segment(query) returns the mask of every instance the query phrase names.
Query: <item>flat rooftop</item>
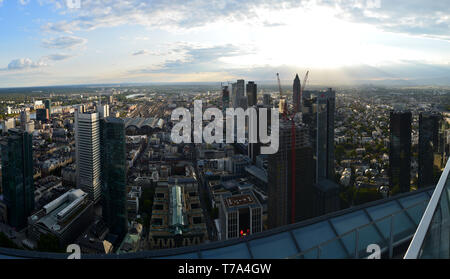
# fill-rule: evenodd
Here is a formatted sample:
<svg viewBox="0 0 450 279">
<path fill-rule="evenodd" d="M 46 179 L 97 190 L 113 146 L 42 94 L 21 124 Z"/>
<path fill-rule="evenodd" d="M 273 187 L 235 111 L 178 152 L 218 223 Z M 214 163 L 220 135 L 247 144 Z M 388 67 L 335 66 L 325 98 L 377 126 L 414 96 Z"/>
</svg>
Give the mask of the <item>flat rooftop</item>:
<svg viewBox="0 0 450 279">
<path fill-rule="evenodd" d="M 248 194 L 245 194 L 241 195 L 237 195 L 225 198 L 225 203 L 226 207 L 235 207 L 243 205 L 254 204 L 255 202 L 254 198 L 250 195 Z"/>
</svg>

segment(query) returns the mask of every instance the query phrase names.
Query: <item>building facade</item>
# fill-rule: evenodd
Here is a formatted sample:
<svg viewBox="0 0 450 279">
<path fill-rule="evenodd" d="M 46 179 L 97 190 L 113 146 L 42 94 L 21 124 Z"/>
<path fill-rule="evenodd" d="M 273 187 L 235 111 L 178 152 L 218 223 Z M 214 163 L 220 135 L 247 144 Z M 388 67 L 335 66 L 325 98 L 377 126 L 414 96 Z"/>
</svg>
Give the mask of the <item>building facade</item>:
<svg viewBox="0 0 450 279">
<path fill-rule="evenodd" d="M 251 81 L 250 80 L 247 84 L 246 88 L 247 94 L 247 106 L 249 107 L 256 106 L 257 104 L 257 85 L 255 82 Z"/>
<path fill-rule="evenodd" d="M 126 172 L 127 168 L 126 155 L 126 147 L 125 128 L 123 120 L 111 117 L 100 120 L 101 132 L 101 148 L 102 182 L 102 213 L 105 221 L 112 233 L 122 237 L 127 233 L 127 207 Z"/>
<path fill-rule="evenodd" d="M 280 120 L 279 138 L 279 149 L 277 153 L 269 155 L 268 176 L 268 225 L 269 229 L 301 221 L 311 217 L 313 214 L 313 180 L 314 176 L 313 171 L 313 160 L 312 155 L 313 151 L 309 140 L 308 131 L 305 126 L 295 125 L 295 146 L 292 136 L 292 126 L 291 122 Z"/>
<path fill-rule="evenodd" d="M 8 131 L 9 134 L 1 144 L 2 162 L 2 186 L 5 203 L 7 207 L 8 221 L 11 226 L 19 229 L 24 228 L 27 224 L 27 219 L 34 209 L 34 195 L 33 170 L 32 136 L 28 133 L 15 128 Z"/>
<path fill-rule="evenodd" d="M 439 143 L 439 132 L 440 122 L 442 117 L 439 114 L 421 113 L 419 115 L 419 142 L 418 163 L 419 167 L 418 174 L 418 187 L 420 188 L 435 185 L 436 183 L 434 175 L 434 167 L 440 169 L 440 160 L 438 151 Z M 435 165 L 435 158 L 437 163 Z"/>
<path fill-rule="evenodd" d="M 75 113 L 75 124 L 76 152 L 77 174 L 77 186 L 88 194 L 89 199 L 95 203 L 99 202 L 101 197 L 101 165 L 100 142 L 100 129 L 99 114 L 94 112 L 81 113 L 77 111 Z"/>
<path fill-rule="evenodd" d="M 221 200 L 219 213 L 221 234 L 221 240 L 242 237 L 262 231 L 262 216 L 263 208 L 262 206 L 252 191 L 243 191 L 241 194 L 233 195 L 229 192 L 225 194 L 221 195 Z"/>
<path fill-rule="evenodd" d="M 411 177 L 410 173 L 411 167 L 411 125 L 412 115 L 410 111 L 390 111 L 390 132 L 389 169 L 389 179 L 391 190 L 402 192 L 410 192 L 410 183 Z"/>
</svg>

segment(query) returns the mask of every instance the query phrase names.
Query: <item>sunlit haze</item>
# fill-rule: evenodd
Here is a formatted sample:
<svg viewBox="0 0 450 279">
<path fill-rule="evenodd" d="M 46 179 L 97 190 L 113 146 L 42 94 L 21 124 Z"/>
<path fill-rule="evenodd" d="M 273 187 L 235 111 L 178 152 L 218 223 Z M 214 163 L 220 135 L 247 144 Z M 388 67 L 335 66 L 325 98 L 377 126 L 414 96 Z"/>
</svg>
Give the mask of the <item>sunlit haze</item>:
<svg viewBox="0 0 450 279">
<path fill-rule="evenodd" d="M 286 1 L 275 4 L 263 0 L 245 1 L 145 1 L 141 0 L 123 1 L 102 1 L 80 0 L 80 7 L 69 5 L 78 1 L 36 0 L 0 0 L 0 87 L 103 83 L 164 82 L 217 82 L 241 77 L 260 81 L 275 82 L 275 73 L 280 72 L 282 80 L 291 82 L 296 72 L 311 71 L 310 83 L 350 84 L 359 82 L 388 81 L 411 82 L 417 85 L 430 83 L 447 85 L 450 74 L 450 29 L 449 4 L 445 1 L 340 1 Z"/>
</svg>

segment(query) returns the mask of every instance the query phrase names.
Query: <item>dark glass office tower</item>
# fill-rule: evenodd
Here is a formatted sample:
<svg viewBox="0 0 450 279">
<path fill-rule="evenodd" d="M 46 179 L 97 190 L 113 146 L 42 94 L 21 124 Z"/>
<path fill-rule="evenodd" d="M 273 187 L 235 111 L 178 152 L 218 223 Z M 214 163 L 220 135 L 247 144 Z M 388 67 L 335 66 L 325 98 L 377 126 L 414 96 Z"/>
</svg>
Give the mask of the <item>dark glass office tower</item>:
<svg viewBox="0 0 450 279">
<path fill-rule="evenodd" d="M 334 150 L 334 125 L 335 103 L 335 92 L 330 87 L 327 91 L 318 93 L 317 100 L 317 109 L 316 130 L 317 128 L 316 141 L 316 182 L 322 179 L 328 179 L 334 181 L 335 177 Z"/>
<path fill-rule="evenodd" d="M 391 190 L 395 193 L 400 192 L 410 192 L 410 187 L 411 153 L 411 123 L 412 115 L 410 111 L 390 111 L 390 153 L 389 160 L 390 164 L 389 171 L 389 177 Z"/>
<path fill-rule="evenodd" d="M 228 86 L 223 86 L 222 91 L 222 111 L 225 116 L 226 110 L 228 108 L 230 108 L 230 92 L 228 88 Z"/>
<path fill-rule="evenodd" d="M 300 112 L 301 110 L 301 98 L 300 94 L 301 88 L 301 83 L 298 74 L 296 74 L 293 85 L 293 101 L 295 112 Z"/>
<path fill-rule="evenodd" d="M 44 109 L 37 109 L 36 112 L 36 120 L 40 121 L 45 122 L 45 123 L 49 121 L 49 111 L 50 110 L 42 108 Z"/>
<path fill-rule="evenodd" d="M 289 121 L 280 120 L 279 141 L 279 151 L 275 154 L 269 155 L 268 178 L 268 224 L 269 228 L 274 228 L 310 218 L 314 214 L 313 169 L 312 148 L 309 141 L 308 132 L 306 127 L 295 125 L 295 143 L 292 138 L 292 125 Z"/>
<path fill-rule="evenodd" d="M 256 106 L 257 104 L 257 86 L 253 81 L 249 81 L 247 84 L 246 88 L 247 94 L 247 106 L 249 107 Z"/>
<path fill-rule="evenodd" d="M 439 143 L 439 131 L 441 116 L 436 113 L 419 113 L 419 144 L 418 163 L 419 167 L 418 174 L 418 187 L 421 188 L 433 185 L 435 185 L 437 181 L 435 181 L 433 169 L 435 160 L 435 155 L 437 155 Z"/>
<path fill-rule="evenodd" d="M 52 114 L 51 107 L 51 100 L 48 99 L 44 101 L 45 109 L 48 109 L 48 114 L 50 115 Z"/>
<path fill-rule="evenodd" d="M 102 203 L 103 207 L 102 211 L 104 219 L 109 227 L 111 232 L 122 237 L 127 233 L 126 187 L 126 149 L 125 128 L 123 120 L 118 118 L 108 117 L 100 120 L 101 140 L 101 157 L 102 173 L 101 177 L 102 185 Z"/>
<path fill-rule="evenodd" d="M 14 128 L 7 130 L 9 134 L 1 144 L 2 162 L 2 186 L 4 197 L 7 207 L 8 223 L 17 229 L 23 229 L 27 224 L 27 219 L 31 214 L 34 209 L 34 195 L 33 172 L 32 137 L 29 133 Z"/>
</svg>

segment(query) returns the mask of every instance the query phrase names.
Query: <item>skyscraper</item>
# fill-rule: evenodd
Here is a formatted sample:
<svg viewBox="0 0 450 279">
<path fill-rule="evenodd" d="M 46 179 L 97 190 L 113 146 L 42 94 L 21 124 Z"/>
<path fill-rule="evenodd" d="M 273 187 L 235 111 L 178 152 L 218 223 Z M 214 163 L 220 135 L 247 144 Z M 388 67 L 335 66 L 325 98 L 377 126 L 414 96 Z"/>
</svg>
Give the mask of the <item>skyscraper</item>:
<svg viewBox="0 0 450 279">
<path fill-rule="evenodd" d="M 251 81 L 250 80 L 247 84 L 246 88 L 247 94 L 247 103 L 248 107 L 256 106 L 257 104 L 257 86 L 255 82 Z"/>
<path fill-rule="evenodd" d="M 44 101 L 45 107 L 45 109 L 48 109 L 48 114 L 50 115 L 52 114 L 51 105 L 51 100 L 48 99 Z"/>
<path fill-rule="evenodd" d="M 271 95 L 267 93 L 263 95 L 263 105 L 267 107 L 271 106 Z"/>
<path fill-rule="evenodd" d="M 434 177 L 433 168 L 435 164 L 435 155 L 437 155 L 439 142 L 439 129 L 441 117 L 439 114 L 421 113 L 419 115 L 419 142 L 418 163 L 419 167 L 418 172 L 418 187 L 421 188 L 433 185 L 435 185 L 437 181 L 435 181 Z M 440 162 L 439 158 L 437 158 L 437 162 Z M 439 168 L 441 166 L 435 166 Z"/>
<path fill-rule="evenodd" d="M 44 122 L 48 122 L 49 120 L 49 110 L 44 108 L 42 109 L 37 109 L 36 112 L 36 120 Z"/>
<path fill-rule="evenodd" d="M 20 229 L 27 225 L 27 219 L 31 214 L 34 209 L 34 195 L 33 172 L 32 137 L 29 133 L 14 128 L 7 130 L 9 134 L 1 144 L 2 162 L 2 185 L 4 200 L 7 206 L 8 221 L 11 226 Z"/>
<path fill-rule="evenodd" d="M 225 116 L 226 110 L 226 109 L 230 107 L 230 92 L 228 88 L 228 86 L 223 86 L 222 91 L 222 111 Z"/>
<path fill-rule="evenodd" d="M 410 111 L 390 111 L 390 150 L 389 161 L 390 165 L 389 170 L 389 177 L 391 190 L 402 192 L 409 192 L 410 188 L 411 152 L 411 121 L 412 115 Z"/>
<path fill-rule="evenodd" d="M 296 74 L 293 85 L 293 100 L 294 108 L 295 112 L 300 112 L 301 110 L 301 98 L 300 94 L 301 88 L 301 83 L 298 74 Z"/>
<path fill-rule="evenodd" d="M 297 125 L 294 127 L 295 135 L 295 142 L 293 141 L 292 132 L 293 131 L 291 122 L 280 119 L 279 140 L 279 149 L 277 153 L 269 155 L 268 176 L 268 224 L 269 228 L 274 228 L 303 220 L 311 217 L 314 212 L 313 202 L 314 198 L 313 185 L 313 179 L 312 148 L 309 141 L 308 132 L 304 126 Z"/>
<path fill-rule="evenodd" d="M 334 152 L 334 124 L 335 102 L 335 92 L 330 88 L 325 92 L 319 92 L 317 98 L 316 140 L 315 144 L 316 150 L 316 182 L 322 179 L 328 179 L 334 181 L 335 177 Z"/>
<path fill-rule="evenodd" d="M 77 186 L 86 193 L 88 193 L 88 198 L 95 203 L 99 202 L 101 195 L 101 176 L 100 139 L 100 133 L 99 112 L 94 112 L 80 113 L 79 111 L 75 111 L 75 125 L 76 151 L 77 173 Z"/>
<path fill-rule="evenodd" d="M 243 80 L 237 80 L 237 82 L 232 84 L 232 90 L 233 104 L 233 108 L 242 107 L 242 101 L 245 96 L 245 81 Z"/>
<path fill-rule="evenodd" d="M 25 130 L 26 128 L 27 123 L 30 121 L 30 112 L 28 110 L 24 110 L 20 112 L 20 126 L 22 130 Z"/>
<path fill-rule="evenodd" d="M 103 208 L 102 213 L 105 221 L 110 229 L 111 232 L 122 237 L 127 233 L 127 211 L 126 206 L 127 202 L 126 183 L 126 150 L 125 127 L 124 121 L 118 118 L 108 117 L 100 120 L 101 142 L 102 198 L 102 202 Z"/>
</svg>

